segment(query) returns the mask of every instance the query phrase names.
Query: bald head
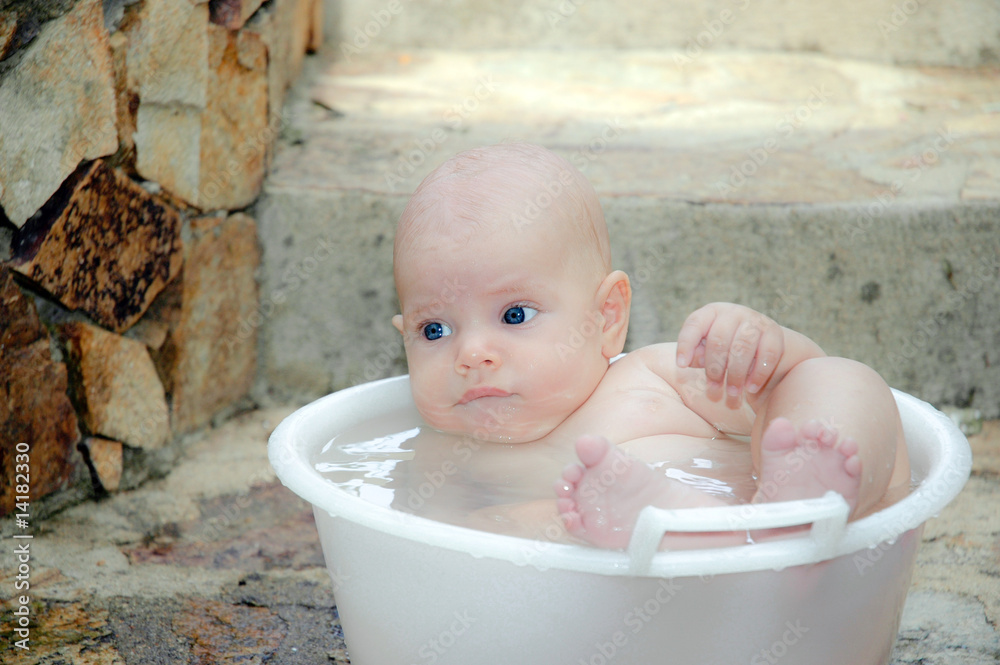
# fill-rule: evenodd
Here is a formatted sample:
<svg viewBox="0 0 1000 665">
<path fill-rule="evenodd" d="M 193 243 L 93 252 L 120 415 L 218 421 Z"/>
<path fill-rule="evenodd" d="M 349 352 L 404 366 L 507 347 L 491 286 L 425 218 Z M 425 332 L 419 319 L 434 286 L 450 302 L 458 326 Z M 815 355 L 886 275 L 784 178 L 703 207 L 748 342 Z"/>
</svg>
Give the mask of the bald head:
<svg viewBox="0 0 1000 665">
<path fill-rule="evenodd" d="M 414 251 L 422 242 L 433 242 L 442 235 L 457 243 L 475 236 L 499 233 L 523 234 L 527 242 L 544 236 L 587 272 L 603 277 L 611 271 L 610 243 L 599 200 L 589 181 L 565 159 L 541 147 L 528 144 L 502 144 L 467 151 L 454 156 L 437 168 L 421 182 L 400 217 L 394 243 L 394 264 L 398 266 L 408 252 Z"/>
</svg>

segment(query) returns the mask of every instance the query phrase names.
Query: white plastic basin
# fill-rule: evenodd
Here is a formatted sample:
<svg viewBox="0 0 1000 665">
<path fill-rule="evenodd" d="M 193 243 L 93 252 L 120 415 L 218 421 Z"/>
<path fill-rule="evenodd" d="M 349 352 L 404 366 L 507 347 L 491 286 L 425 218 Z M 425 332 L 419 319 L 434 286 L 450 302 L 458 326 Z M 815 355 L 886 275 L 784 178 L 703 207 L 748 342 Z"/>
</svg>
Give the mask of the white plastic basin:
<svg viewBox="0 0 1000 665">
<path fill-rule="evenodd" d="M 845 525 L 846 505 L 838 495 L 766 506 L 644 511 L 628 552 L 536 541 L 461 528 L 374 505 L 335 487 L 313 468 L 312 459 L 337 432 L 412 404 L 407 376 L 365 384 L 329 395 L 294 412 L 274 431 L 269 442 L 269 459 L 282 483 L 312 504 L 352 665 L 495 665 L 716 664 L 883 665 L 889 662 L 924 522 L 939 512 L 964 487 L 972 462 L 967 440 L 947 417 L 915 397 L 895 391 L 917 487 L 908 497 L 875 514 Z M 710 550 L 654 552 L 663 530 L 726 530 L 813 523 L 800 538 Z"/>
</svg>

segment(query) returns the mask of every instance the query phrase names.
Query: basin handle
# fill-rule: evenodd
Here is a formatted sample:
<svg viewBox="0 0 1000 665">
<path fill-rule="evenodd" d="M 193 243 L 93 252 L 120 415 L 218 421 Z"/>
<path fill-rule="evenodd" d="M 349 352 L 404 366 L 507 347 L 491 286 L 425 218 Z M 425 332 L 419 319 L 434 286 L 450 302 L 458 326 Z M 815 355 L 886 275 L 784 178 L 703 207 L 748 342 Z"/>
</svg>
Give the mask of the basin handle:
<svg viewBox="0 0 1000 665">
<path fill-rule="evenodd" d="M 670 532 L 706 532 L 745 531 L 813 524 L 808 534 L 809 550 L 813 552 L 832 551 L 844 532 L 850 508 L 845 499 L 837 492 L 829 491 L 821 498 L 780 502 L 714 507 L 678 509 L 664 509 L 648 506 L 641 511 L 628 547 L 632 573 L 636 575 L 647 574 L 655 554 L 659 551 L 663 534 Z M 771 543 L 751 544 L 701 550 L 717 556 L 729 553 L 748 553 Z"/>
</svg>

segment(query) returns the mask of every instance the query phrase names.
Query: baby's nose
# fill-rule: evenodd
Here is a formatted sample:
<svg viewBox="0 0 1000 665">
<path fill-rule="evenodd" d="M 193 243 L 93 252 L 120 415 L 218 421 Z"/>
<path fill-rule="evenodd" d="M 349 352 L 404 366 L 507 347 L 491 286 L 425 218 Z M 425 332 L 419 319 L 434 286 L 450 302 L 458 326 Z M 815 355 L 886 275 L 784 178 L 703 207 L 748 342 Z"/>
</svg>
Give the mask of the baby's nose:
<svg viewBox="0 0 1000 665">
<path fill-rule="evenodd" d="M 470 369 L 493 368 L 499 367 L 501 360 L 499 352 L 494 345 L 490 344 L 488 340 L 480 336 L 477 336 L 464 341 L 457 359 L 456 368 L 461 374 Z"/>
</svg>

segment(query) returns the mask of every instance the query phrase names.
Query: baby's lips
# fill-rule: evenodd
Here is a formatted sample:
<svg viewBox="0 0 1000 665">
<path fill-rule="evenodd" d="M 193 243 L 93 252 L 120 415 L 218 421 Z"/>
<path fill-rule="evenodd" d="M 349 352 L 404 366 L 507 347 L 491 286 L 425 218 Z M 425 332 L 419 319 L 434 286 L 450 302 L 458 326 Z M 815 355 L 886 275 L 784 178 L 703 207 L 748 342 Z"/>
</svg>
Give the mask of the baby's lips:
<svg viewBox="0 0 1000 665">
<path fill-rule="evenodd" d="M 488 386 L 479 386 L 466 391 L 458 403 L 463 404 L 485 397 L 507 397 L 511 394 L 496 387 Z"/>
</svg>

